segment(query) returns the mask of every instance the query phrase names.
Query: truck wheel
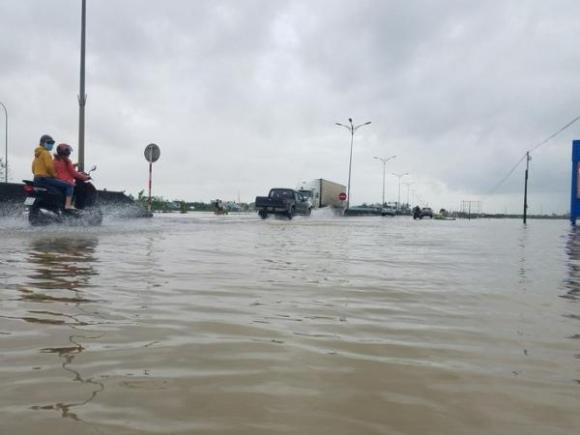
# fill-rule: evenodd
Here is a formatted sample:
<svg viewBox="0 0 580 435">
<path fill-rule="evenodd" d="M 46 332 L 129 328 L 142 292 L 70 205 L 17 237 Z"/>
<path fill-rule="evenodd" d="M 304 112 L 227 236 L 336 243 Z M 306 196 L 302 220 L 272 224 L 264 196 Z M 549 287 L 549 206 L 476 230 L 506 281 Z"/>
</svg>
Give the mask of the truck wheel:
<svg viewBox="0 0 580 435">
<path fill-rule="evenodd" d="M 305 214 L 305 216 L 310 216 L 312 211 L 312 209 L 310 208 L 308 208 Z"/>
<path fill-rule="evenodd" d="M 258 212 L 259 216 L 263 219 L 266 219 L 267 216 L 267 212 L 263 210 L 261 210 Z"/>
<path fill-rule="evenodd" d="M 288 217 L 290 221 L 294 216 L 295 212 L 295 208 L 293 206 L 288 212 Z"/>
</svg>

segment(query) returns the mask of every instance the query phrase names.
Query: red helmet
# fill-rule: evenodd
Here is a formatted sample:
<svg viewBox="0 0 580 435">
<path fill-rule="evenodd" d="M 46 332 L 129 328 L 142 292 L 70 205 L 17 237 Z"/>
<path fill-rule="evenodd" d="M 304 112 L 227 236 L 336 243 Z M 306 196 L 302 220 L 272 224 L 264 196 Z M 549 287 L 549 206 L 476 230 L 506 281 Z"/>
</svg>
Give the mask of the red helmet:
<svg viewBox="0 0 580 435">
<path fill-rule="evenodd" d="M 70 155 L 73 150 L 71 146 L 67 144 L 63 143 L 62 143 L 57 146 L 57 147 L 56 151 L 58 156 L 66 157 L 70 156 Z"/>
</svg>

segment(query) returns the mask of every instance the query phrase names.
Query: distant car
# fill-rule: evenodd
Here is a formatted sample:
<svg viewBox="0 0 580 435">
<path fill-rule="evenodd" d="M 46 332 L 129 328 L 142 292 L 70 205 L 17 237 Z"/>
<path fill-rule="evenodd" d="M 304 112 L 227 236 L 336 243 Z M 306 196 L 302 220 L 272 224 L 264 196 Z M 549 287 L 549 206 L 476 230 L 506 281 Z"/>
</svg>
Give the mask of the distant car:
<svg viewBox="0 0 580 435">
<path fill-rule="evenodd" d="M 387 206 L 381 208 L 381 215 L 384 216 L 394 216 L 398 213 L 397 212 L 396 208 Z"/>
<path fill-rule="evenodd" d="M 382 216 L 382 208 L 380 207 L 363 204 L 363 205 L 356 206 L 350 207 L 344 211 L 344 216 Z"/>
<path fill-rule="evenodd" d="M 426 217 L 433 218 L 433 213 L 432 209 L 428 207 L 425 207 L 421 209 L 421 213 L 420 218 Z"/>
</svg>

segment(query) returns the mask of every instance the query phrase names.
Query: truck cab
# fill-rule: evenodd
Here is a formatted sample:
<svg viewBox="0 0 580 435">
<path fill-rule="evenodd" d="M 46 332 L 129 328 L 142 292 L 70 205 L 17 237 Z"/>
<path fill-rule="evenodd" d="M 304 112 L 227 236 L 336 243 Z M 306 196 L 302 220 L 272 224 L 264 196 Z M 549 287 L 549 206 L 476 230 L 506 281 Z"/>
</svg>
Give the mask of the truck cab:
<svg viewBox="0 0 580 435">
<path fill-rule="evenodd" d="M 303 197 L 305 202 L 309 202 L 310 208 L 315 208 L 315 204 L 316 202 L 314 196 L 315 196 L 315 192 L 313 190 L 309 189 L 301 189 L 297 191 Z"/>
</svg>

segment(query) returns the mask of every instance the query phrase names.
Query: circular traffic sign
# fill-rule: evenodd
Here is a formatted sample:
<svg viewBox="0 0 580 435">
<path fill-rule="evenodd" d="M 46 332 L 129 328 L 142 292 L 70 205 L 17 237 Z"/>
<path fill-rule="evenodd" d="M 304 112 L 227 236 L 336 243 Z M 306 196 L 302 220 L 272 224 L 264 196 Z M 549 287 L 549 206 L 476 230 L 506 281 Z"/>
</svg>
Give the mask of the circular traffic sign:
<svg viewBox="0 0 580 435">
<path fill-rule="evenodd" d="M 347 198 L 347 194 L 345 192 L 341 192 L 338 196 L 338 199 L 342 201 L 346 200 Z"/>
<path fill-rule="evenodd" d="M 148 145 L 147 145 L 145 149 L 144 155 L 146 160 L 151 163 L 155 162 L 159 159 L 160 155 L 160 149 L 156 144 L 152 143 Z"/>
</svg>

